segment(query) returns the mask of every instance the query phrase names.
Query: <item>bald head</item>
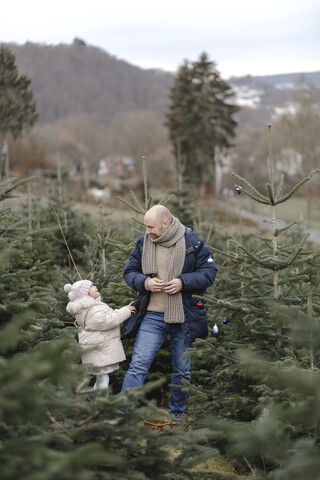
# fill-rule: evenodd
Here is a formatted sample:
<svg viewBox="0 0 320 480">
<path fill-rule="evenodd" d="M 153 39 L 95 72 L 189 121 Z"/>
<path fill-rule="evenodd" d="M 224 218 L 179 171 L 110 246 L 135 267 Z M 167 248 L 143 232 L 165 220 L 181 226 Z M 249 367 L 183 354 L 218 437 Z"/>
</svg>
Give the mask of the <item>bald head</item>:
<svg viewBox="0 0 320 480">
<path fill-rule="evenodd" d="M 170 211 L 165 206 L 161 205 L 156 205 L 152 207 L 146 212 L 145 216 L 152 217 L 159 219 L 159 221 L 163 222 L 164 220 L 168 220 L 170 224 L 172 220 L 172 215 Z"/>
<path fill-rule="evenodd" d="M 171 213 L 165 206 L 161 205 L 155 205 L 148 210 L 145 215 L 144 219 L 144 223 L 146 227 L 146 233 L 150 235 L 152 238 L 156 238 L 160 236 L 168 227 L 171 223 L 173 218 Z"/>
</svg>

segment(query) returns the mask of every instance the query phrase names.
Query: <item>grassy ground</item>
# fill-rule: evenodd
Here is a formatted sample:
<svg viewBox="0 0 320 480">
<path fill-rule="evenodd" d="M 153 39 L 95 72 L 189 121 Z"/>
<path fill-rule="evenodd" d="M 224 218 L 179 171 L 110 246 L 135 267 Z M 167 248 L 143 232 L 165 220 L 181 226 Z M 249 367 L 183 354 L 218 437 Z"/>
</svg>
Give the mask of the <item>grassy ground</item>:
<svg viewBox="0 0 320 480">
<path fill-rule="evenodd" d="M 206 473 L 213 472 L 222 475 L 228 476 L 232 476 L 234 478 L 238 478 L 236 471 L 233 464 L 225 459 L 224 457 L 218 457 L 201 463 L 190 469 L 189 471 L 194 473 L 199 472 L 208 472 Z"/>
</svg>

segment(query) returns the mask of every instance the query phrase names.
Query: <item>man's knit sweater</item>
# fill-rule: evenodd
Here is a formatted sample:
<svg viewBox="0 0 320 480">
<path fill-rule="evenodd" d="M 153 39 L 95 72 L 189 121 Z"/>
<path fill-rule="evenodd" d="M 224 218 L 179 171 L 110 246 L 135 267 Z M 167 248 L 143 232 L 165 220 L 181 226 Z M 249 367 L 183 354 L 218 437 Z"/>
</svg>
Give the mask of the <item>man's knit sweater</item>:
<svg viewBox="0 0 320 480">
<path fill-rule="evenodd" d="M 155 253 L 156 259 L 157 270 L 156 277 L 166 282 L 167 280 L 167 276 L 169 261 L 169 253 L 170 249 L 159 245 L 156 245 Z M 151 311 L 164 313 L 166 293 L 163 291 L 151 293 L 150 300 L 147 310 Z"/>
</svg>

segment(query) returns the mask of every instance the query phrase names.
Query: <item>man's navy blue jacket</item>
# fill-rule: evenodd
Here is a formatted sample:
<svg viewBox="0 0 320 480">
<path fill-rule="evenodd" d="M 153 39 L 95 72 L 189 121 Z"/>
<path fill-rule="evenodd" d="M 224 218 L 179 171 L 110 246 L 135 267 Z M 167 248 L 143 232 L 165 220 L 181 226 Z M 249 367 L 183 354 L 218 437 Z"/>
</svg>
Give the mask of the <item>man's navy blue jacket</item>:
<svg viewBox="0 0 320 480">
<path fill-rule="evenodd" d="M 185 318 L 185 322 L 181 326 L 188 342 L 191 343 L 196 338 L 204 338 L 208 335 L 207 312 L 203 301 L 203 305 L 197 305 L 200 300 L 191 296 L 196 295 L 203 296 L 206 292 L 206 288 L 213 284 L 217 272 L 217 268 L 213 258 L 212 252 L 206 246 L 206 242 L 196 234 L 192 226 L 187 226 L 185 235 L 186 245 L 186 255 L 183 269 L 180 277 L 184 286 L 181 289 Z M 125 267 L 123 276 L 127 284 L 132 288 L 141 294 L 136 301 L 137 305 L 141 299 L 147 292 L 144 285 L 147 277 L 142 271 L 142 255 L 144 239 L 144 235 L 141 235 L 136 241 L 134 249 L 131 252 L 127 263 Z"/>
</svg>

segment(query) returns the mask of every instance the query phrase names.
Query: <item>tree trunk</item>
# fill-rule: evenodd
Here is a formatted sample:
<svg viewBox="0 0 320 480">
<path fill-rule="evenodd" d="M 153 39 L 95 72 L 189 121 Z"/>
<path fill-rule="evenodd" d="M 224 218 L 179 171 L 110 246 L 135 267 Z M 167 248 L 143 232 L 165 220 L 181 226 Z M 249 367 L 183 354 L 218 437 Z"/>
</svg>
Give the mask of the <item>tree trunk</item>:
<svg viewBox="0 0 320 480">
<path fill-rule="evenodd" d="M 215 198 L 218 198 L 221 194 L 222 176 L 222 166 L 217 162 L 215 165 L 215 175 L 214 184 L 215 182 L 214 189 L 214 194 Z"/>
<path fill-rule="evenodd" d="M 9 173 L 9 145 L 7 139 L 7 137 L 5 137 L 4 142 L 4 149 L 6 157 L 5 162 L 5 176 L 8 177 Z"/>
<path fill-rule="evenodd" d="M 4 137 L 3 144 L 3 148 L 1 149 L 0 156 L 0 179 L 6 177 L 8 177 L 9 171 L 9 147 L 8 142 L 6 137 Z"/>
</svg>

